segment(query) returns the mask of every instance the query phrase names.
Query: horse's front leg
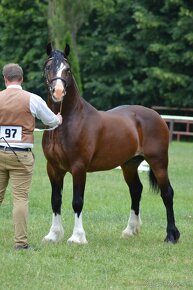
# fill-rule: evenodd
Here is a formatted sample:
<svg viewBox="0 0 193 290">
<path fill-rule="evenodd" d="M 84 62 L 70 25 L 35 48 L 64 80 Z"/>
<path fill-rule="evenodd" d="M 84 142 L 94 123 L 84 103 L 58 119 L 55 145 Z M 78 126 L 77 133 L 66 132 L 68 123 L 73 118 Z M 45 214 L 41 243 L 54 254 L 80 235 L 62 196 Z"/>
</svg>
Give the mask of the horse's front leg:
<svg viewBox="0 0 193 290">
<path fill-rule="evenodd" d="M 57 242 L 61 240 L 63 238 L 64 234 L 64 230 L 61 221 L 61 215 L 62 195 L 64 173 L 55 172 L 48 164 L 48 173 L 50 180 L 52 189 L 51 202 L 53 214 L 52 217 L 52 224 L 49 232 L 43 239 L 43 241 L 52 242 Z"/>
<path fill-rule="evenodd" d="M 72 205 L 75 215 L 75 220 L 74 227 L 72 235 L 68 240 L 67 242 L 70 243 L 83 244 L 87 244 L 87 242 L 85 232 L 83 227 L 82 218 L 82 212 L 84 201 L 84 192 L 86 180 L 86 172 L 82 170 L 78 171 L 72 172 L 73 178 L 73 198 Z"/>
</svg>

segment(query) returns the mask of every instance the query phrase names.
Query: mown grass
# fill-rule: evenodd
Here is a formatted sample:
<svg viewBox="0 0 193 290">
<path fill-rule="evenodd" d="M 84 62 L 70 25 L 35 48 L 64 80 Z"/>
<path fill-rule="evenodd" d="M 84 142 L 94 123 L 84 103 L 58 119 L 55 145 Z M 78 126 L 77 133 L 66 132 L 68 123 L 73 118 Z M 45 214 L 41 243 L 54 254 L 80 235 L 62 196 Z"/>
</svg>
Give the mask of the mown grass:
<svg viewBox="0 0 193 290">
<path fill-rule="evenodd" d="M 159 195 L 152 193 L 149 189 L 147 173 L 140 173 L 144 188 L 141 204 L 141 212 L 143 224 L 139 236 L 127 240 L 121 239 L 121 233 L 127 223 L 130 207 L 130 200 L 127 187 L 124 182 L 121 171 L 116 169 L 111 171 L 88 174 L 85 196 L 85 201 L 83 217 L 84 226 L 89 244 L 84 246 L 70 245 L 66 243 L 72 232 L 74 220 L 73 211 L 71 207 L 72 191 L 71 175 L 67 175 L 64 189 L 62 211 L 62 219 L 65 230 L 64 240 L 58 244 L 42 244 L 41 240 L 50 228 L 52 215 L 50 204 L 50 186 L 46 171 L 46 163 L 41 148 L 41 133 L 37 132 L 34 152 L 36 156 L 36 160 L 30 198 L 29 237 L 30 242 L 38 251 L 15 252 L 13 247 L 12 206 L 10 186 L 8 189 L 5 200 L 0 210 L 0 227 L 1 231 L 0 246 L 0 289 L 5 290 L 9 289 L 18 290 L 66 290 L 87 289 L 91 290 L 100 289 L 148 289 L 193 289 L 193 189 L 193 170 L 192 165 L 193 143 L 173 142 L 170 147 L 170 178 L 175 191 L 174 203 L 176 218 L 176 223 L 181 233 L 181 240 L 176 246 L 164 243 L 166 223 L 165 209 Z"/>
</svg>

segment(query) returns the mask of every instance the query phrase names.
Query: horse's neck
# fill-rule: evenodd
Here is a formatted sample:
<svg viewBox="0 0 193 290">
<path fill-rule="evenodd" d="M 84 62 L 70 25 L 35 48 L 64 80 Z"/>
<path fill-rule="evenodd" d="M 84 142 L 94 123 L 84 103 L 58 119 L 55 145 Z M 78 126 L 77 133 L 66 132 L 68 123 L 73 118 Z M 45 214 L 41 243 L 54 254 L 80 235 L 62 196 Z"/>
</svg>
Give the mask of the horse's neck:
<svg viewBox="0 0 193 290">
<path fill-rule="evenodd" d="M 51 110 L 53 112 L 56 114 L 61 111 L 61 103 L 55 103 L 51 100 L 51 96 L 49 95 L 47 103 L 48 106 Z"/>
<path fill-rule="evenodd" d="M 62 106 L 62 113 L 65 115 L 70 114 L 76 111 L 80 111 L 82 108 L 83 103 L 84 101 L 81 97 L 77 86 L 75 82 L 72 82 L 68 88 L 67 91 L 66 96 L 64 96 L 64 98 Z"/>
<path fill-rule="evenodd" d="M 97 111 L 94 107 L 85 101 L 80 95 L 78 88 L 74 79 L 73 79 L 72 83 L 69 86 L 62 102 L 63 103 L 53 103 L 53 101 L 49 101 L 48 104 L 51 110 L 56 114 L 60 111 L 64 119 L 65 118 L 70 118 L 74 115 L 77 119 L 78 115 L 80 117 L 84 115 L 84 113 L 88 113 L 88 111 L 93 111 L 91 110 Z"/>
</svg>

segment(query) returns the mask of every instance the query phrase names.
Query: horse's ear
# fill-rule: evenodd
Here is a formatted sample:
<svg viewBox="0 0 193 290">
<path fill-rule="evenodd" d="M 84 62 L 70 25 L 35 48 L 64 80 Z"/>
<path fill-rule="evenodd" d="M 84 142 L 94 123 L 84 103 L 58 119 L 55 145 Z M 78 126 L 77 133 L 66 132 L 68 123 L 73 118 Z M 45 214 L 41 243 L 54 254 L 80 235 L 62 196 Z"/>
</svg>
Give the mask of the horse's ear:
<svg viewBox="0 0 193 290">
<path fill-rule="evenodd" d="M 47 52 L 48 57 L 50 55 L 52 51 L 52 47 L 51 42 L 47 44 L 47 51 L 46 49 Z"/>
<path fill-rule="evenodd" d="M 66 57 L 70 54 L 70 48 L 69 44 L 66 44 L 66 46 L 64 50 L 64 53 Z"/>
</svg>

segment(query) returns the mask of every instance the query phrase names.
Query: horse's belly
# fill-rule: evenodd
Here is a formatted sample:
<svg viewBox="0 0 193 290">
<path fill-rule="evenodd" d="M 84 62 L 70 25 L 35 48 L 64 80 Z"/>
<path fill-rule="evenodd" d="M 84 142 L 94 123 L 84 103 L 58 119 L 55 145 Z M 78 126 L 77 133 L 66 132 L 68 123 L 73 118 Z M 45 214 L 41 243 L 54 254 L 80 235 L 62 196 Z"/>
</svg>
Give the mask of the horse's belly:
<svg viewBox="0 0 193 290">
<path fill-rule="evenodd" d="M 118 146 L 106 146 L 97 152 L 96 153 L 90 163 L 88 169 L 89 172 L 96 171 L 105 170 L 109 170 L 114 168 L 123 164 L 137 154 L 137 143 L 133 143 L 132 146 L 121 144 Z"/>
</svg>

